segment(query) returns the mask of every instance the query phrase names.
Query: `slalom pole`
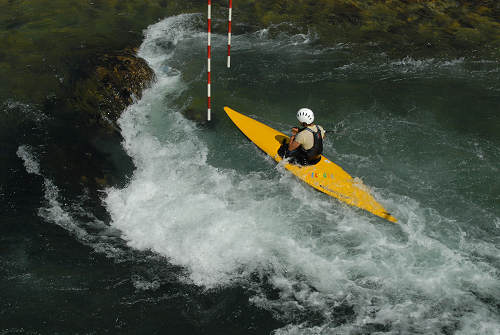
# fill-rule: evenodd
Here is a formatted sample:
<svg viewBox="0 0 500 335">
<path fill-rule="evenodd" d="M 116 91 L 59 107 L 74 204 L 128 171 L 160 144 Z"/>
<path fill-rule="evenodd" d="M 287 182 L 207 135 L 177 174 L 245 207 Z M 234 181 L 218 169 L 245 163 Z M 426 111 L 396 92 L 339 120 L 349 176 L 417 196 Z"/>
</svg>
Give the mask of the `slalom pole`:
<svg viewBox="0 0 500 335">
<path fill-rule="evenodd" d="M 230 68 L 230 59 L 231 41 L 231 34 L 232 16 L 232 0 L 229 0 L 229 8 L 228 27 L 228 49 L 227 64 L 227 68 Z"/>
<path fill-rule="evenodd" d="M 208 101 L 207 120 L 210 121 L 211 119 L 211 0 L 208 0 L 208 15 L 207 13 L 208 21 L 208 39 L 207 54 L 208 58 L 207 63 L 207 103 Z"/>
</svg>

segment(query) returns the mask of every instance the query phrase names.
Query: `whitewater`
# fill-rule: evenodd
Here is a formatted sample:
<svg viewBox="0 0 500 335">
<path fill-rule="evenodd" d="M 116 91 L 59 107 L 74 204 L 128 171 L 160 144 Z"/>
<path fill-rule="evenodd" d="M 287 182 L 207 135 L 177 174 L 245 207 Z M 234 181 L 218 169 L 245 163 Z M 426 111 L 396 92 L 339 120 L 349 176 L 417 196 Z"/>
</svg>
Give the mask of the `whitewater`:
<svg viewBox="0 0 500 335">
<path fill-rule="evenodd" d="M 411 198 L 385 189 L 374 189 L 375 195 L 401 219 L 401 225 L 391 225 L 337 203 L 308 189 L 260 154 L 235 131 L 205 130 L 182 116 L 183 105 L 178 100 L 193 84 L 183 78 L 183 63 L 193 49 L 202 49 L 205 36 L 197 30 L 198 16 L 183 15 L 167 19 L 149 28 L 139 53 L 153 68 L 158 79 L 154 87 L 146 91 L 142 99 L 126 110 L 120 121 L 125 147 L 137 168 L 128 186 L 122 189 L 110 189 L 105 201 L 112 216 L 112 225 L 120 230 L 131 248 L 153 250 L 188 270 L 188 279 L 196 284 L 208 288 L 242 285 L 252 286 L 256 293 L 251 303 L 270 310 L 290 324 L 277 333 L 349 333 L 355 331 L 382 331 L 386 333 L 437 333 L 456 328 L 463 334 L 499 334 L 499 316 L 486 300 L 499 301 L 498 267 L 470 257 L 470 248 L 499 260 L 496 245 L 485 242 L 470 241 L 453 220 Z M 298 44 L 308 44 L 308 36 L 268 38 L 261 32 L 235 39 L 235 55 L 274 49 L 277 56 Z M 210 158 L 212 149 L 227 152 L 222 167 Z M 319 315 L 320 322 L 302 318 L 298 324 L 294 317 L 301 314 Z M 231 151 L 244 151 L 248 158 L 236 157 L 233 168 Z M 339 306 L 347 306 L 352 309 L 347 317 L 338 312 Z M 272 298 L 264 287 L 264 282 L 279 292 Z M 408 60 L 388 66 L 403 67 Z M 202 79 L 202 70 L 192 82 Z M 220 37 L 217 43 L 222 47 L 224 41 Z M 236 62 L 246 62 L 242 57 Z"/>
<path fill-rule="evenodd" d="M 111 227 L 132 250 L 149 250 L 186 270 L 178 279 L 208 290 L 242 287 L 252 292 L 249 303 L 268 311 L 287 326 L 275 330 L 275 334 L 500 334 L 500 239 L 500 221 L 496 190 L 500 150 L 489 140 L 449 130 L 430 112 L 429 97 L 450 78 L 477 77 L 478 82 L 493 78 L 488 94 L 498 94 L 498 65 L 464 61 L 417 60 L 384 61 L 384 57 L 359 60 L 346 45 L 325 49 L 314 45 L 314 34 L 300 35 L 273 34 L 272 28 L 233 37 L 232 71 L 222 70 L 226 59 L 214 57 L 215 121 L 209 126 L 189 120 L 184 113 L 205 85 L 203 20 L 198 14 L 169 17 L 149 27 L 138 53 L 153 68 L 157 80 L 119 119 L 124 148 L 133 160 L 136 169 L 125 187 L 108 189 L 102 200 L 111 216 Z M 227 104 L 282 131 L 289 132 L 296 108 L 312 104 L 320 123 L 335 131 L 325 142 L 325 155 L 369 186 L 372 194 L 401 222 L 395 225 L 340 203 L 305 186 L 249 143 L 223 115 L 222 107 Z M 108 254 L 121 252 L 104 239 L 94 236 L 58 202 L 57 188 L 44 176 L 46 205 L 38 215 L 66 228 L 84 243 L 97 246 Z M 34 155 L 26 145 L 17 150 L 29 173 L 41 175 Z M 428 91 L 416 89 L 410 99 L 411 83 L 420 88 L 419 81 L 432 82 Z M 214 36 L 214 50 L 224 50 L 224 36 Z M 395 103 L 404 113 L 394 113 L 390 106 Z M 385 101 L 378 98 L 381 93 L 394 96 Z"/>
</svg>

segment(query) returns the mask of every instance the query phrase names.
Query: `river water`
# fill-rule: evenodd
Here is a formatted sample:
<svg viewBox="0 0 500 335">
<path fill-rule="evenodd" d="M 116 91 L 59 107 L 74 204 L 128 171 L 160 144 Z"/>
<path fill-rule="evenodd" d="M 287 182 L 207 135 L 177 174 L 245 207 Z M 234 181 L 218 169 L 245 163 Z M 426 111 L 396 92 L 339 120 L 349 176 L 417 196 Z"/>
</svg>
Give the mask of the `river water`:
<svg viewBox="0 0 500 335">
<path fill-rule="evenodd" d="M 17 174 L 23 173 L 33 194 L 26 205 L 40 221 L 29 230 L 14 223 L 24 215 L 8 218 L 11 227 L 5 241 L 15 242 L 5 257 L 0 320 L 6 320 L 0 332 L 128 332 L 133 333 L 354 334 L 500 334 L 500 147 L 500 63 L 462 59 L 390 59 L 379 51 L 360 54 L 352 44 L 326 48 L 316 44 L 314 34 L 294 35 L 279 33 L 279 26 L 233 37 L 232 69 L 225 69 L 225 36 L 214 35 L 213 75 L 214 121 L 201 125 L 183 117 L 192 102 L 203 98 L 206 88 L 206 37 L 202 15 L 171 16 L 147 28 L 139 53 L 156 72 L 157 82 L 119 119 L 125 150 L 136 167 L 125 186 L 108 188 L 101 198 L 111 218 L 108 225 L 85 206 L 84 194 L 64 198 L 50 175 L 39 168 L 41 149 L 21 142 L 16 150 Z M 329 130 L 323 154 L 368 185 L 374 197 L 400 221 L 395 225 L 318 193 L 296 179 L 262 153 L 239 132 L 221 109 L 225 104 L 286 133 L 295 123 L 295 110 L 304 106 L 314 110 L 317 122 Z M 44 249 L 44 256 L 34 256 L 36 249 Z"/>
</svg>

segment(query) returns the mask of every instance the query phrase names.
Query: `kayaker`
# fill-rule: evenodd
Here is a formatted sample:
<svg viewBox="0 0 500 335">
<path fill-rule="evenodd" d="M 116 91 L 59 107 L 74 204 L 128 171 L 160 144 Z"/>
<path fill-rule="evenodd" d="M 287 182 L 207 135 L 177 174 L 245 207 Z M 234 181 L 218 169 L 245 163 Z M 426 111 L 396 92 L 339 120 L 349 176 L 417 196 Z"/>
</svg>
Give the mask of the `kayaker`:
<svg viewBox="0 0 500 335">
<path fill-rule="evenodd" d="M 292 135 L 288 144 L 285 143 L 280 149 L 278 153 L 285 158 L 290 158 L 290 163 L 304 165 L 313 165 L 318 163 L 321 159 L 321 155 L 323 151 L 323 140 L 325 137 L 325 130 L 320 126 L 314 124 L 314 114 L 311 109 L 305 108 L 300 108 L 297 113 L 297 118 L 301 126 L 301 128 L 296 127 L 292 128 Z"/>
</svg>

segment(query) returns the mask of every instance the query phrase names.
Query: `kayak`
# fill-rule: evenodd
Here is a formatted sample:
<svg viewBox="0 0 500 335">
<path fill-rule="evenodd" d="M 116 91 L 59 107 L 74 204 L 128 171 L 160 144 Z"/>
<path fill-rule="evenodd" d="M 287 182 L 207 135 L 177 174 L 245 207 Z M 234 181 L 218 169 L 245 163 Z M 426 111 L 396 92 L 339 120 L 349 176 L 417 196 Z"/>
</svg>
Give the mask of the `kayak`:
<svg viewBox="0 0 500 335">
<path fill-rule="evenodd" d="M 381 204 L 377 202 L 369 192 L 368 188 L 357 178 L 353 178 L 339 166 L 322 155 L 321 160 L 315 165 L 302 166 L 283 162 L 285 168 L 301 180 L 316 189 L 343 202 L 353 206 L 358 207 L 384 219 L 388 220 L 392 222 L 397 222 L 397 219 L 387 212 Z M 224 107 L 225 112 L 242 133 L 259 148 L 270 156 L 278 163 L 284 160 L 278 154 L 278 150 L 284 141 L 289 141 L 289 137 L 282 133 L 262 123 L 244 115 L 228 107 Z"/>
</svg>

